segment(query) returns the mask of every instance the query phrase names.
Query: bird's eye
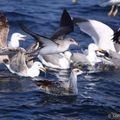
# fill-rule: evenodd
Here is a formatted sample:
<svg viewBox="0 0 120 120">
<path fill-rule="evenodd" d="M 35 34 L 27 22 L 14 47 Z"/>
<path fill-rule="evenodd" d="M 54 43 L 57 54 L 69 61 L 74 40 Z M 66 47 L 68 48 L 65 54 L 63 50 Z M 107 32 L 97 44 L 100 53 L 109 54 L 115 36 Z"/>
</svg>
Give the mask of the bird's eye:
<svg viewBox="0 0 120 120">
<path fill-rule="evenodd" d="M 71 39 L 68 41 L 73 42 L 73 40 Z"/>
<path fill-rule="evenodd" d="M 79 70 L 76 70 L 76 72 L 79 72 Z"/>
</svg>

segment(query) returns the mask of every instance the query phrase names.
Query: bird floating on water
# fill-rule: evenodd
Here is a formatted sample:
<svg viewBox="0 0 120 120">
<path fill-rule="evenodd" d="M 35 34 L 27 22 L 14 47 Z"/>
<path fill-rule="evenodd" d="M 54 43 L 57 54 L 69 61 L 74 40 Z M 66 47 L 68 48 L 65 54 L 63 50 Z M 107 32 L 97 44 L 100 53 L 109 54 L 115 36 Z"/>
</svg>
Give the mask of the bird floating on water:
<svg viewBox="0 0 120 120">
<path fill-rule="evenodd" d="M 40 72 L 40 70 L 44 72 L 46 71 L 46 70 L 41 63 L 41 62 L 36 61 L 32 63 L 31 67 L 28 67 L 27 62 L 29 62 L 29 56 L 26 52 L 25 49 L 21 48 L 13 49 L 9 49 L 10 48 L 6 49 L 0 49 L 0 55 L 8 55 L 8 58 L 10 59 L 3 59 L 4 64 L 6 65 L 10 72 L 14 73 L 20 76 L 30 77 L 34 77 L 39 76 Z"/>
<path fill-rule="evenodd" d="M 77 75 L 79 75 L 83 73 L 82 71 L 76 68 L 75 68 L 73 69 L 72 70 L 70 76 L 67 81 L 60 81 L 54 80 L 56 81 L 44 80 L 39 80 L 39 77 L 37 80 L 33 78 L 32 80 L 33 80 L 36 85 L 37 85 L 40 90 L 40 91 L 44 92 L 48 94 L 60 96 L 76 95 L 78 94 L 77 81 Z"/>
</svg>

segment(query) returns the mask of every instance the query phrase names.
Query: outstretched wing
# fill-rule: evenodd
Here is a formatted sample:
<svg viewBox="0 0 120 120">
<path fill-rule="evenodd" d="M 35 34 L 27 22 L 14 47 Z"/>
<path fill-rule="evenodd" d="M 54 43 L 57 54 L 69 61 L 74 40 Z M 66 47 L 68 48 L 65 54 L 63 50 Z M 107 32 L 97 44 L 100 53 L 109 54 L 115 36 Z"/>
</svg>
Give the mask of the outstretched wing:
<svg viewBox="0 0 120 120">
<path fill-rule="evenodd" d="M 41 46 L 39 47 L 50 46 L 48 45 L 52 46 L 57 45 L 57 44 L 48 38 L 38 34 L 34 32 L 33 32 L 26 27 L 25 25 L 21 24 L 20 25 L 20 26 L 22 30 L 30 35 L 35 38 L 36 41 L 40 43 L 39 45 Z"/>
<path fill-rule="evenodd" d="M 63 35 L 69 34 L 69 33 L 74 31 L 74 25 L 72 20 L 69 14 L 66 9 L 64 9 L 61 17 L 60 24 L 60 28 L 52 35 L 51 39 L 54 40 L 59 39 L 57 38 L 62 38 L 65 36 Z"/>
<path fill-rule="evenodd" d="M 80 29 L 80 30 L 84 32 L 90 36 L 91 36 L 94 41 L 95 44 L 99 47 L 105 50 L 110 50 L 108 49 L 115 51 L 114 45 L 112 39 L 114 33 L 112 29 L 110 27 L 103 23 L 99 21 L 89 19 L 79 18 L 73 18 L 74 24 L 78 25 Z"/>
<path fill-rule="evenodd" d="M 8 37 L 9 27 L 7 19 L 4 15 L 4 14 L 0 12 L 0 47 L 7 47 L 8 45 L 7 39 Z"/>
</svg>

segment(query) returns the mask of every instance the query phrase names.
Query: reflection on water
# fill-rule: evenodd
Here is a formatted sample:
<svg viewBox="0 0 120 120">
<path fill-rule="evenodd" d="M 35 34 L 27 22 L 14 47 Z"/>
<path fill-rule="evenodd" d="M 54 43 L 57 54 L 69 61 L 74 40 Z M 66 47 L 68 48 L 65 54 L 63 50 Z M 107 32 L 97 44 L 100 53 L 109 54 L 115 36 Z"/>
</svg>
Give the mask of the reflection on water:
<svg viewBox="0 0 120 120">
<path fill-rule="evenodd" d="M 33 91 L 34 89 L 33 88 L 34 84 L 32 84 L 32 82 L 28 76 L 28 78 L 20 77 L 14 74 L 12 74 L 8 71 L 0 71 L 0 92 L 20 92 Z"/>
</svg>

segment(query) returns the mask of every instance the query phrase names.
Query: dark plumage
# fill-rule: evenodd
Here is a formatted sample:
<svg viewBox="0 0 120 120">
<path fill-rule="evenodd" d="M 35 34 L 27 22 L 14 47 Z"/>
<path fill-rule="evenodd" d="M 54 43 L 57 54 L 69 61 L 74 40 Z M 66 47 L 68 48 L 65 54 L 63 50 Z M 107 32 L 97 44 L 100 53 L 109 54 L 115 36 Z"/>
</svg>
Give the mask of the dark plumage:
<svg viewBox="0 0 120 120">
<path fill-rule="evenodd" d="M 120 29 L 118 29 L 117 32 L 114 33 L 113 37 L 113 41 L 116 43 L 120 44 Z"/>
<path fill-rule="evenodd" d="M 61 37 L 63 40 L 63 38 L 66 34 L 70 34 L 69 33 L 74 31 L 74 25 L 72 20 L 69 14 L 66 9 L 64 9 L 60 20 L 60 26 L 58 30 L 52 35 L 51 39 L 53 40 L 57 39 Z"/>
</svg>

